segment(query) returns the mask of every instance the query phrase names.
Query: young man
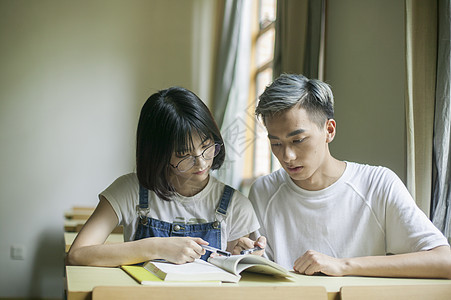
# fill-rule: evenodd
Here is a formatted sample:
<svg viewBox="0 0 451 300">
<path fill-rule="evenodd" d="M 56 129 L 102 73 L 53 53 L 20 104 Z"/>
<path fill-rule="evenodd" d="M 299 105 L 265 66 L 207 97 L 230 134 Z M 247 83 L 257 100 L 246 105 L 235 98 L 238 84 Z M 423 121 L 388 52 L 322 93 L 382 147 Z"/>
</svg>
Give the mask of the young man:
<svg viewBox="0 0 451 300">
<path fill-rule="evenodd" d="M 333 95 L 328 85 L 318 80 L 311 80 L 301 75 L 290 75 L 284 74 L 275 80 L 262 94 L 255 114 L 261 118 L 267 129 L 272 151 L 279 161 L 283 168 L 259 179 L 252 185 L 249 197 L 254 206 L 261 225 L 260 233 L 267 238 L 266 252 L 269 258 L 287 268 L 293 268 L 296 272 L 309 275 L 320 273 L 335 276 L 354 275 L 396 277 L 451 278 L 451 252 L 447 240 L 418 207 L 400 179 L 390 169 L 337 160 L 330 154 L 328 144 L 333 140 L 336 133 L 336 122 L 333 118 Z"/>
</svg>

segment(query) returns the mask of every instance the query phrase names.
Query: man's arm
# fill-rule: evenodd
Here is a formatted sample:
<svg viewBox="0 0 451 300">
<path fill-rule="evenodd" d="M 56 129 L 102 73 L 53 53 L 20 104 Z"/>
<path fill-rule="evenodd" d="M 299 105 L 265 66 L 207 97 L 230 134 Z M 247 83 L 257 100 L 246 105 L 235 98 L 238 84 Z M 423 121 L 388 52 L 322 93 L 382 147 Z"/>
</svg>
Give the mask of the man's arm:
<svg viewBox="0 0 451 300">
<path fill-rule="evenodd" d="M 293 269 L 297 272 L 302 274 L 311 275 L 318 273 L 334 276 L 343 276 L 347 275 L 385 277 L 435 278 L 446 278 L 451 279 L 451 251 L 449 246 L 440 246 L 430 250 L 403 254 L 384 256 L 373 256 L 350 258 L 334 258 L 324 254 L 311 250 L 308 251 L 302 256 L 295 261 Z"/>
</svg>

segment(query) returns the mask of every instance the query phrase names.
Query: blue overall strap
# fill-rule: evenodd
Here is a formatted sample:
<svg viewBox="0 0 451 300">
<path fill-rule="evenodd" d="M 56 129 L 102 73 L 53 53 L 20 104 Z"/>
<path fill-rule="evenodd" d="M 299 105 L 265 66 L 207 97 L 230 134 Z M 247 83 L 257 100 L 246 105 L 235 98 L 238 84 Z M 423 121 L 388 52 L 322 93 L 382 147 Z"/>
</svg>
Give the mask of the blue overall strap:
<svg viewBox="0 0 451 300">
<path fill-rule="evenodd" d="M 231 187 L 227 185 L 225 185 L 224 191 L 220 201 L 220 203 L 217 209 L 216 208 L 216 213 L 226 216 L 228 207 L 232 196 L 235 190 Z"/>
<path fill-rule="evenodd" d="M 137 213 L 142 222 L 148 223 L 146 222 L 147 214 L 148 214 L 150 210 L 148 207 L 148 190 L 140 185 L 139 192 L 139 203 L 136 208 Z"/>
<path fill-rule="evenodd" d="M 139 208 L 144 210 L 148 208 L 148 190 L 142 186 L 140 184 L 139 195 Z"/>
</svg>

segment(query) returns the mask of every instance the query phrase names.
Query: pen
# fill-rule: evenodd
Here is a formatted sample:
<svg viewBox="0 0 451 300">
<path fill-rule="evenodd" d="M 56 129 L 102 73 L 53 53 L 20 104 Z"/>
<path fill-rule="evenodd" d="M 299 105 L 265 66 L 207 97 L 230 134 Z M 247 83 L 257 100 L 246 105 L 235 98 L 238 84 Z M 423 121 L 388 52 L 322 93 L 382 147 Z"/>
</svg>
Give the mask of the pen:
<svg viewBox="0 0 451 300">
<path fill-rule="evenodd" d="M 263 250 L 264 249 L 258 246 L 255 247 L 250 249 L 244 250 L 243 250 L 239 253 L 243 255 L 246 254 L 250 254 L 254 252 L 255 251 Z"/>
<path fill-rule="evenodd" d="M 199 245 L 202 247 L 206 250 L 210 251 L 210 252 L 219 254 L 225 256 L 231 256 L 231 253 L 222 250 L 217 248 L 205 245 Z"/>
</svg>

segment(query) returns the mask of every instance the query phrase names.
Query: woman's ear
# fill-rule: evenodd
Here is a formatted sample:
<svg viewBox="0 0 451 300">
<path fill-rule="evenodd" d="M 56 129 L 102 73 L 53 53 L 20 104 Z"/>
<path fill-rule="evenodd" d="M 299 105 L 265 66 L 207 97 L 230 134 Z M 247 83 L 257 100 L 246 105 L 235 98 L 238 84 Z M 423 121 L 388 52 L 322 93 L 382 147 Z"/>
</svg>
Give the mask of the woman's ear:
<svg viewBox="0 0 451 300">
<path fill-rule="evenodd" d="M 332 142 L 335 136 L 336 132 L 336 121 L 333 119 L 328 119 L 325 126 L 326 134 L 326 143 L 328 143 Z"/>
</svg>

